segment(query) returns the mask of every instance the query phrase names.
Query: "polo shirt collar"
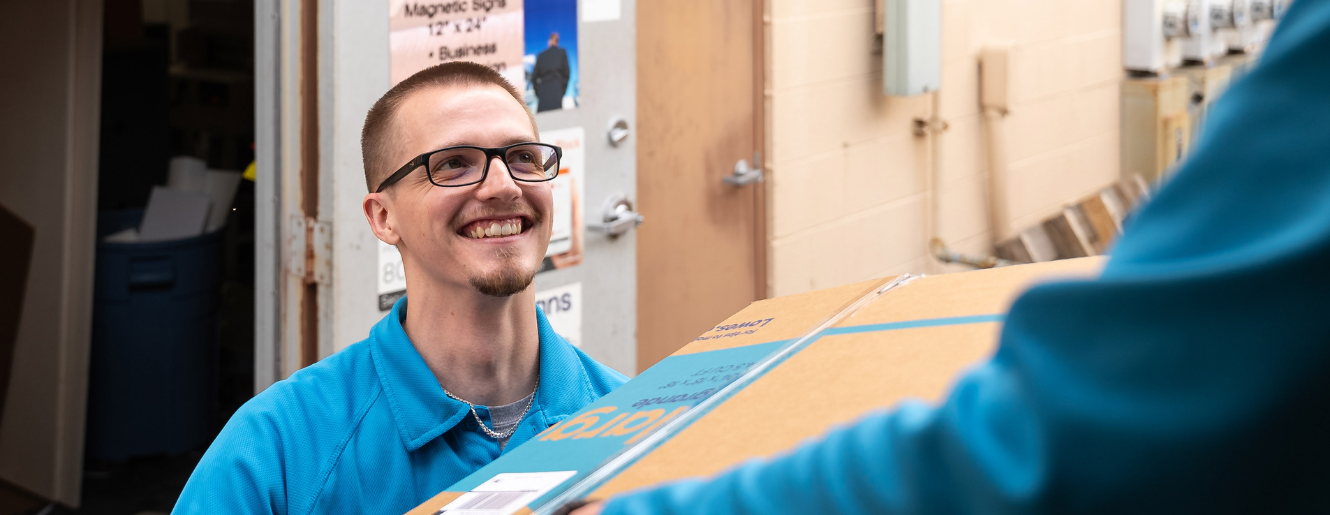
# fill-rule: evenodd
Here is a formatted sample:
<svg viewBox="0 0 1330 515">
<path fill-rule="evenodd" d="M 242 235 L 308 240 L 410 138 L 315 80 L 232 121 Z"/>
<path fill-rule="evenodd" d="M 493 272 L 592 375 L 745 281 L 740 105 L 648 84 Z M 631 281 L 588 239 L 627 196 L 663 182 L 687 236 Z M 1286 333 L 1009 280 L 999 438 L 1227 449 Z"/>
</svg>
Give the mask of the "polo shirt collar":
<svg viewBox="0 0 1330 515">
<path fill-rule="evenodd" d="M 392 311 L 373 327 L 370 333 L 371 355 L 400 436 L 409 452 L 413 452 L 462 422 L 471 413 L 468 405 L 448 397 L 404 331 L 402 324 L 407 308 L 407 300 L 405 296 L 393 305 Z M 537 306 L 541 379 L 530 413 L 540 413 L 546 425 L 572 414 L 595 398 L 588 375 L 573 347 L 554 332 L 542 310 Z"/>
</svg>

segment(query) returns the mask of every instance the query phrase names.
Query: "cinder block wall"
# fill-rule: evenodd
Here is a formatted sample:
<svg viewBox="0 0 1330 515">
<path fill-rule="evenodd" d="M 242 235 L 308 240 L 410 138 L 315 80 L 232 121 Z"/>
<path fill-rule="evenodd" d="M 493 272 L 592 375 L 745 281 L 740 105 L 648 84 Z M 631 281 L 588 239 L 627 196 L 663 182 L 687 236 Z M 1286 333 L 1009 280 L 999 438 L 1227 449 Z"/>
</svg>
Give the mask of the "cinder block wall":
<svg viewBox="0 0 1330 515">
<path fill-rule="evenodd" d="M 964 269 L 939 266 L 927 256 L 926 175 L 929 153 L 926 139 L 912 135 L 913 119 L 929 117 L 933 102 L 927 95 L 902 99 L 882 95 L 882 56 L 874 51 L 874 0 L 768 0 L 766 22 L 766 116 L 770 174 L 768 183 L 769 293 L 777 297 L 895 273 L 918 272 L 934 273 Z M 992 252 L 988 217 L 986 136 L 979 102 L 977 54 L 986 43 L 1005 40 L 1012 43 L 1012 111 L 1005 121 L 1009 175 L 1009 209 L 1013 228 L 1023 228 L 1057 211 L 1064 204 L 1115 180 L 1119 169 L 1119 83 L 1121 76 L 1121 0 L 943 0 L 943 70 L 940 115 L 951 127 L 942 137 L 937 181 L 938 233 L 954 250 L 985 254 Z"/>
</svg>

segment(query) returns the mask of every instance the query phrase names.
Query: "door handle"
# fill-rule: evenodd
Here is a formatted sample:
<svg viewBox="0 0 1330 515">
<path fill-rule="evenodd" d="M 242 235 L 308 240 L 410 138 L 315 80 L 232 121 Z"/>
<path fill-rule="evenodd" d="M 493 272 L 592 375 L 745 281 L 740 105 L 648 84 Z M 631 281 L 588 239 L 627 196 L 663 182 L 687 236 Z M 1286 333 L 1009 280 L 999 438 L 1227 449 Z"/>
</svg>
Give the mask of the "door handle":
<svg viewBox="0 0 1330 515">
<path fill-rule="evenodd" d="M 622 194 L 616 194 L 607 199 L 601 222 L 587 225 L 589 230 L 606 234 L 611 239 L 615 239 L 640 225 L 645 220 L 642 215 L 634 211 L 632 203 Z"/>
<path fill-rule="evenodd" d="M 724 177 L 723 181 L 727 184 L 737 187 L 741 187 L 751 183 L 764 181 L 764 173 L 761 168 L 760 163 L 760 153 L 754 152 L 754 165 L 750 167 L 747 161 L 742 159 L 737 162 L 731 175 Z"/>
<path fill-rule="evenodd" d="M 617 147 L 625 141 L 629 135 L 629 127 L 627 121 L 622 118 L 616 118 L 611 121 L 610 126 L 607 132 L 607 138 L 611 146 Z"/>
</svg>

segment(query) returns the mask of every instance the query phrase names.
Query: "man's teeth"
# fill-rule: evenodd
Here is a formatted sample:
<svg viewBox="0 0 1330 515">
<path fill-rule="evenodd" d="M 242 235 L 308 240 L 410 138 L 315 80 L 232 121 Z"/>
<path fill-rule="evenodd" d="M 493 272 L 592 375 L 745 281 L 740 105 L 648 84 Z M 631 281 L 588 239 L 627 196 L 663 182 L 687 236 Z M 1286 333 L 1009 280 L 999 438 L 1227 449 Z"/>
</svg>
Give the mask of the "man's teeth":
<svg viewBox="0 0 1330 515">
<path fill-rule="evenodd" d="M 486 226 L 482 224 L 476 226 L 468 232 L 468 236 L 475 239 L 494 237 L 500 237 L 517 234 L 522 232 L 522 224 L 520 219 L 501 223 L 494 222 Z"/>
</svg>

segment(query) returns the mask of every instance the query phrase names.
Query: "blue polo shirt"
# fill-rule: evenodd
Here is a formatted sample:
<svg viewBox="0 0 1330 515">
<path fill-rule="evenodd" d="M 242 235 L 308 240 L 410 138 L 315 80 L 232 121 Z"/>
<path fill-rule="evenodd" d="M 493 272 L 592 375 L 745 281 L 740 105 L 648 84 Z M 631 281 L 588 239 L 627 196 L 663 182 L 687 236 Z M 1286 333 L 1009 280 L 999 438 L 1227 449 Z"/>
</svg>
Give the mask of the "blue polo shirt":
<svg viewBox="0 0 1330 515">
<path fill-rule="evenodd" d="M 277 383 L 247 402 L 228 422 L 196 467 L 172 513 L 284 514 L 341 513 L 404 513 L 503 454 L 497 441 L 483 434 L 466 404 L 448 398 L 402 328 L 407 299 L 403 297 L 371 331 L 369 337 Z M 625 376 L 595 361 L 553 332 L 542 310 L 536 308 L 540 342 L 540 384 L 532 405 L 505 447 L 509 451 L 627 381 Z M 489 425 L 484 406 L 476 409 Z"/>
</svg>

